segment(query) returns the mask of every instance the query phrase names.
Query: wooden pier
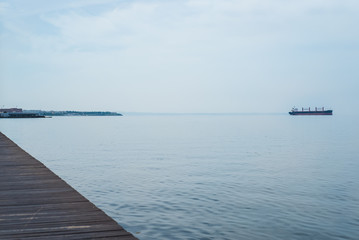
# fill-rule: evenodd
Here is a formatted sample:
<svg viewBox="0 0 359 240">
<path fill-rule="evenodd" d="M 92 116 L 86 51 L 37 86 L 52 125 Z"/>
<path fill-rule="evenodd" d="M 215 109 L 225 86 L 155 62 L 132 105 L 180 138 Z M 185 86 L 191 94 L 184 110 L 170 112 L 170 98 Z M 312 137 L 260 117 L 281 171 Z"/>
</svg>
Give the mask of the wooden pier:
<svg viewBox="0 0 359 240">
<path fill-rule="evenodd" d="M 55 239 L 113 239 L 128 240 L 137 239 L 130 233 L 125 230 L 116 222 L 70 186 L 51 171 L 40 162 L 31 156 L 0 132 L 0 239 L 32 239 L 36 240 Z"/>
</svg>

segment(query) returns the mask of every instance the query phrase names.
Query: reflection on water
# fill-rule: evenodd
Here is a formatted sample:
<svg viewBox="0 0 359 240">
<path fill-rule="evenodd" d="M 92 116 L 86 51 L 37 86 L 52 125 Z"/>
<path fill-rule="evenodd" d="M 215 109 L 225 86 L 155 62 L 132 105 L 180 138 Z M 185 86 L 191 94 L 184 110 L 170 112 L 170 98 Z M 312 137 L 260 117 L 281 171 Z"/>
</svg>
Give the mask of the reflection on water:
<svg viewBox="0 0 359 240">
<path fill-rule="evenodd" d="M 55 172 L 140 239 L 357 239 L 359 235 L 359 160 L 358 126 L 341 116 L 294 117 L 283 115 L 267 116 L 151 116 L 121 117 L 60 117 L 49 119 L 1 119 L 0 130 Z"/>
</svg>

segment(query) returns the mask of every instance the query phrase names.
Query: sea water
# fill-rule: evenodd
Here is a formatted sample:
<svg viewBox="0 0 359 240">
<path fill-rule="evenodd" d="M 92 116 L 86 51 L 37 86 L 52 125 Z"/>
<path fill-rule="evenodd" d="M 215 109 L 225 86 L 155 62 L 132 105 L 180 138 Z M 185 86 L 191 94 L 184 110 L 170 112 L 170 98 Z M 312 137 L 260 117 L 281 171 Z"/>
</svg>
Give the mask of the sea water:
<svg viewBox="0 0 359 240">
<path fill-rule="evenodd" d="M 156 239 L 320 239 L 359 239 L 359 128 L 353 118 L 346 116 L 292 116 L 284 115 L 190 115 L 99 117 L 58 117 L 43 119 L 0 119 L 0 130 L 33 156 L 39 160 L 141 240 Z"/>
</svg>

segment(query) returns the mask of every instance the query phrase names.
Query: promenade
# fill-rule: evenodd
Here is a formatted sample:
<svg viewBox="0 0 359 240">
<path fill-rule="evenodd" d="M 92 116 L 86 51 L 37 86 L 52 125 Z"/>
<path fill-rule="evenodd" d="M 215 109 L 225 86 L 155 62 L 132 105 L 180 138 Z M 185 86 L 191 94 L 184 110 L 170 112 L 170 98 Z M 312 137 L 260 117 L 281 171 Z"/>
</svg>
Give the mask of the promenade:
<svg viewBox="0 0 359 240">
<path fill-rule="evenodd" d="M 125 230 L 116 222 L 79 193 L 40 162 L 31 156 L 0 132 L 0 239 L 32 239 L 36 240 L 55 239 L 113 239 L 128 240 L 137 239 L 130 233 Z"/>
</svg>

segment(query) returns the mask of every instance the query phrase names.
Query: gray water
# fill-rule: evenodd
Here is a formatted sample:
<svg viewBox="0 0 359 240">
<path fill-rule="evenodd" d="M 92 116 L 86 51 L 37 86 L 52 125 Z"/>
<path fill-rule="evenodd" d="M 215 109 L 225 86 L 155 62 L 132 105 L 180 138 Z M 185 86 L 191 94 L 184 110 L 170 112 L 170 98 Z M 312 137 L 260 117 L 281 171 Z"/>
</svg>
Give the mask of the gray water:
<svg viewBox="0 0 359 240">
<path fill-rule="evenodd" d="M 140 239 L 259 239 L 359 239 L 359 128 L 354 118 L 346 116 L 236 115 L 228 116 L 212 115 L 204 116 L 177 115 L 173 116 L 77 117 L 57 117 L 49 119 L 0 119 L 0 130 L 57 174 Z"/>
</svg>

